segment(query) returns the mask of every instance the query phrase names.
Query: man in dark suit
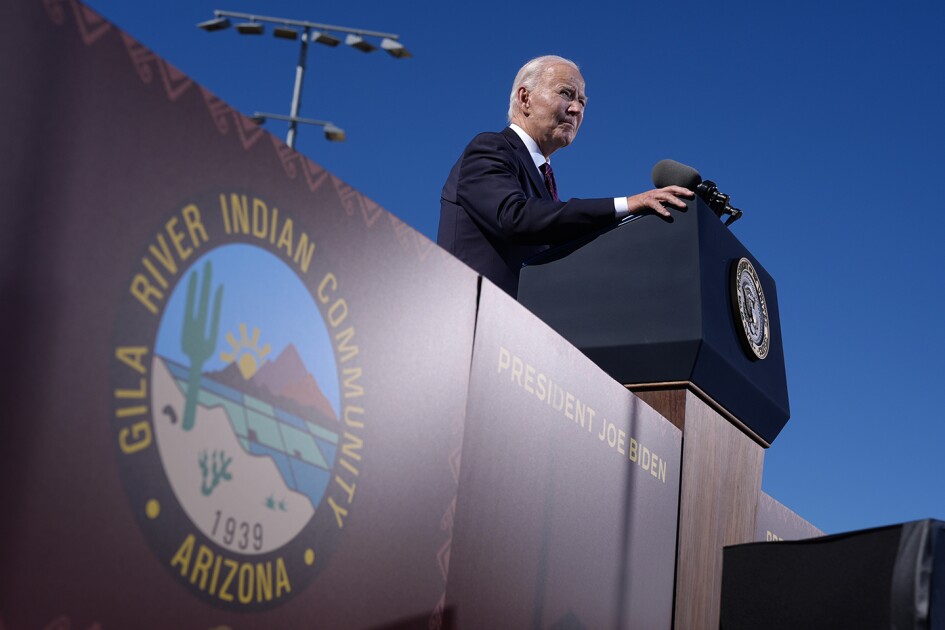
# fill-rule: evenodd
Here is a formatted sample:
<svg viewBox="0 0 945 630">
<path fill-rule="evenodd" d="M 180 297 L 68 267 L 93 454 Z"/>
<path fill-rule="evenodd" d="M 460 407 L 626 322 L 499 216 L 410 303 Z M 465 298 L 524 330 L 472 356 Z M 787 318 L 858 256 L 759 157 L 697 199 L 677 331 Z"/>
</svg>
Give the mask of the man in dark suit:
<svg viewBox="0 0 945 630">
<path fill-rule="evenodd" d="M 453 168 L 442 191 L 438 243 L 513 296 L 517 295 L 519 273 L 523 262 L 554 245 L 561 244 L 610 225 L 631 214 L 650 210 L 668 217 L 669 212 L 662 204 L 686 207 L 679 197 L 691 197 L 693 193 L 684 188 L 673 186 L 626 197 L 559 201 L 549 159 L 552 153 L 572 142 L 582 122 L 586 100 L 584 79 L 575 63 L 557 56 L 544 56 L 529 61 L 518 71 L 510 97 L 509 127 L 498 133 L 483 133 L 473 139 Z"/>
</svg>

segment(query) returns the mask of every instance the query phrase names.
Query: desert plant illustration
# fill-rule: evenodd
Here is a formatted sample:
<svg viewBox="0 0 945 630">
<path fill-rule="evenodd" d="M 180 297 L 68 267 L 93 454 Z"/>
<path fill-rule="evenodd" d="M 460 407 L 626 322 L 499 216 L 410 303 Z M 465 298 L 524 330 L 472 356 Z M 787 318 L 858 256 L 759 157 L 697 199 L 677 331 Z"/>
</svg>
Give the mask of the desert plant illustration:
<svg viewBox="0 0 945 630">
<path fill-rule="evenodd" d="M 212 265 L 208 260 L 203 267 L 199 304 L 195 306 L 198 278 L 197 272 L 192 272 L 189 278 L 181 339 L 182 349 L 190 360 L 190 366 L 185 409 L 182 427 L 185 431 L 190 431 L 194 426 L 202 369 L 205 362 L 213 355 L 216 345 L 223 292 L 223 285 L 218 287 L 215 293 L 212 314 L 209 318 L 209 333 L 208 329 L 208 312 L 210 291 L 212 283 Z"/>
<path fill-rule="evenodd" d="M 201 491 L 204 496 L 209 496 L 222 480 L 228 481 L 232 479 L 232 475 L 229 471 L 228 468 L 232 461 L 232 457 L 227 457 L 224 451 L 213 451 L 212 455 L 209 459 L 206 449 L 201 454 L 198 461 L 202 474 L 202 478 Z"/>
</svg>

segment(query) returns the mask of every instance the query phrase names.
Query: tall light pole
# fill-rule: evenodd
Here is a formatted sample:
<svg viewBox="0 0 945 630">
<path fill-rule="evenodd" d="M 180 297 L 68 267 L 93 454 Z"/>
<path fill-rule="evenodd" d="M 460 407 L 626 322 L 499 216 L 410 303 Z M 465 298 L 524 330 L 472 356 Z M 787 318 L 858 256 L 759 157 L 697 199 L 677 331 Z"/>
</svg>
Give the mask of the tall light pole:
<svg viewBox="0 0 945 630">
<path fill-rule="evenodd" d="M 301 39 L 301 44 L 289 116 L 256 112 L 252 118 L 260 123 L 270 118 L 289 122 L 289 128 L 285 144 L 294 149 L 298 123 L 318 125 L 323 127 L 326 138 L 333 141 L 343 141 L 346 137 L 344 131 L 330 122 L 299 117 L 309 41 L 313 41 L 333 47 L 342 42 L 331 33 L 346 34 L 345 44 L 364 52 L 371 52 L 379 48 L 365 38 L 380 38 L 379 47 L 396 58 L 405 58 L 413 56 L 399 41 L 399 35 L 389 33 L 282 18 L 219 10 L 215 10 L 213 19 L 197 24 L 197 26 L 209 32 L 226 29 L 231 25 L 230 18 L 245 20 L 236 25 L 236 30 L 242 34 L 257 35 L 264 33 L 264 23 L 276 24 L 272 35 L 284 39 Z"/>
</svg>

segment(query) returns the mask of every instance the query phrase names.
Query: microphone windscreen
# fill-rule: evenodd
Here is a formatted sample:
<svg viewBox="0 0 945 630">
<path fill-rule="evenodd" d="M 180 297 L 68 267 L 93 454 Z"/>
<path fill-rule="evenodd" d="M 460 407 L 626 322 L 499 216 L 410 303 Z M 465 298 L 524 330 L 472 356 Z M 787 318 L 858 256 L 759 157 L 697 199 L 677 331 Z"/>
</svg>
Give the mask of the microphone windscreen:
<svg viewBox="0 0 945 630">
<path fill-rule="evenodd" d="M 664 159 L 657 163 L 654 167 L 651 175 L 655 188 L 661 188 L 672 185 L 681 186 L 688 189 L 693 190 L 703 181 L 698 171 L 691 167 L 671 159 Z"/>
</svg>

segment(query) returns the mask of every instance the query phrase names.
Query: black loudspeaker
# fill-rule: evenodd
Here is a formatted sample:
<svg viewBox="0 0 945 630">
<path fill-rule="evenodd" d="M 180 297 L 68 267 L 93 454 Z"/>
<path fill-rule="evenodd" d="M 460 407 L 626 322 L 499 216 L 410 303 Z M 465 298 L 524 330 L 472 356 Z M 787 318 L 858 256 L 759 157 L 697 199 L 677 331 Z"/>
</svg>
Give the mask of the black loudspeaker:
<svg viewBox="0 0 945 630">
<path fill-rule="evenodd" d="M 945 630 L 945 522 L 934 520 L 921 520 L 908 523 L 805 540 L 737 545 L 724 548 L 720 627 L 725 630 L 750 629 L 848 629 Z"/>
</svg>

